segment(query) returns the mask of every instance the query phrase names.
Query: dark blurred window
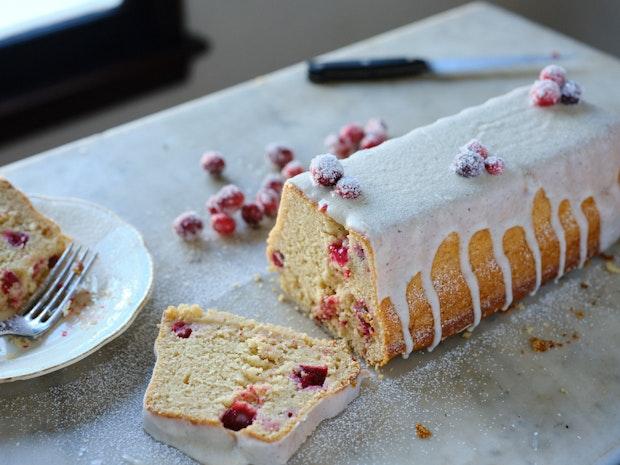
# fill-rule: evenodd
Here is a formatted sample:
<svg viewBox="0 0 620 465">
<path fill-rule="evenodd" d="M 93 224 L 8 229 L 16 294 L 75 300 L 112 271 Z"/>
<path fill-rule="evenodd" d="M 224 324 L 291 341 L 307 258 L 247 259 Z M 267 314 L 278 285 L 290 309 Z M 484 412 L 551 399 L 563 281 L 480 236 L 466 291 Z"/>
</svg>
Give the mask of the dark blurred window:
<svg viewBox="0 0 620 465">
<path fill-rule="evenodd" d="M 0 0 L 0 142 L 46 125 L 54 124 L 62 119 L 78 115 L 169 83 L 182 80 L 188 72 L 190 59 L 196 52 L 204 49 L 205 41 L 189 35 L 184 28 L 183 0 Z"/>
</svg>

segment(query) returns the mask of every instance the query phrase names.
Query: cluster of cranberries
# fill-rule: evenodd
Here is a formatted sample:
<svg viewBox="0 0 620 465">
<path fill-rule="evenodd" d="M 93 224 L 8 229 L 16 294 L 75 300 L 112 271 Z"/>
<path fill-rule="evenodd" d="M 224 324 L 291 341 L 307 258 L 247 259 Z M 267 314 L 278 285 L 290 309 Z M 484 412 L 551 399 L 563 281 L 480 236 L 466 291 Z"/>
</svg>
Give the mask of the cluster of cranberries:
<svg viewBox="0 0 620 465">
<path fill-rule="evenodd" d="M 359 181 L 355 178 L 350 176 L 344 176 L 344 168 L 341 162 L 332 154 L 322 154 L 312 159 L 310 166 L 310 173 L 315 185 L 327 187 L 333 187 L 336 194 L 345 199 L 356 199 L 362 194 Z"/>
<path fill-rule="evenodd" d="M 329 152 L 341 159 L 347 158 L 355 152 L 361 149 L 368 149 L 379 145 L 388 139 L 387 126 L 383 120 L 379 118 L 372 118 L 363 126 L 357 123 L 349 123 L 342 127 L 337 134 L 331 134 L 327 136 L 324 143 Z"/>
<path fill-rule="evenodd" d="M 486 170 L 490 175 L 500 175 L 504 172 L 506 164 L 502 158 L 490 155 L 488 149 L 477 140 L 473 139 L 462 147 L 453 161 L 451 168 L 454 172 L 461 176 L 468 178 L 479 176 Z"/>
<path fill-rule="evenodd" d="M 283 143 L 273 143 L 266 146 L 266 156 L 268 161 L 279 170 L 281 174 L 275 174 L 267 177 L 255 197 L 254 201 L 247 202 L 244 194 L 237 185 L 230 184 L 223 187 L 214 195 L 209 198 L 206 203 L 206 209 L 211 216 L 211 226 L 219 235 L 226 236 L 235 233 L 237 222 L 233 216 L 238 212 L 245 223 L 252 227 L 257 227 L 265 216 L 276 217 L 284 180 L 304 172 L 305 168 L 298 161 L 294 160 L 294 150 Z M 203 219 L 194 211 L 188 211 L 178 216 L 173 223 L 173 229 L 182 239 L 190 241 L 200 237 L 204 228 Z M 203 154 L 200 160 L 200 164 L 203 169 L 214 177 L 221 177 L 226 165 L 225 161 L 221 153 L 216 151 L 208 151 Z"/>
<path fill-rule="evenodd" d="M 530 96 L 533 104 L 541 107 L 550 106 L 560 103 L 569 105 L 578 103 L 581 97 L 582 90 L 579 84 L 572 80 L 568 80 L 566 70 L 560 66 L 556 65 L 548 65 L 540 71 L 539 79 L 535 81 L 530 90 Z"/>
</svg>

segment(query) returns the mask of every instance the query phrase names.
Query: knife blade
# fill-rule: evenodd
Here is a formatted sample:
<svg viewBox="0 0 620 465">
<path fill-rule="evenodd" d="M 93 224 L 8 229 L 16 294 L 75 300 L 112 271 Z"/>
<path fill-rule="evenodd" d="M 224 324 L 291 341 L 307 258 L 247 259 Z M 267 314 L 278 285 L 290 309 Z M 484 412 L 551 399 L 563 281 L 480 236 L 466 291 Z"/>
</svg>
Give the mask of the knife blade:
<svg viewBox="0 0 620 465">
<path fill-rule="evenodd" d="M 321 83 L 336 81 L 367 80 L 418 76 L 428 74 L 445 77 L 496 71 L 507 71 L 533 65 L 547 64 L 560 59 L 560 55 L 555 52 L 550 54 L 476 57 L 444 58 L 428 60 L 429 59 L 401 57 L 342 60 L 336 61 L 321 61 L 309 60 L 308 65 L 308 77 L 312 82 Z"/>
</svg>

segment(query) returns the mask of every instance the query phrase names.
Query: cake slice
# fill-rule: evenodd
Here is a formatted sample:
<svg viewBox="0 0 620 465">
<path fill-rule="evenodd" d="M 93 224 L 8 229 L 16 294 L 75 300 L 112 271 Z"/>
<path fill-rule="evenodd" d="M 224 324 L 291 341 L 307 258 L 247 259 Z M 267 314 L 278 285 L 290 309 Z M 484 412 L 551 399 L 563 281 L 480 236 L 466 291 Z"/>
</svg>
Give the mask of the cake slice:
<svg viewBox="0 0 620 465">
<path fill-rule="evenodd" d="M 14 187 L 5 178 L 0 178 L 0 316 L 6 318 L 20 309 L 30 298 L 64 251 L 69 242 L 69 238 L 63 234 L 59 226 L 36 210 L 26 196 Z"/>
<path fill-rule="evenodd" d="M 332 334 L 342 337 L 371 364 L 381 366 L 397 355 L 407 356 L 414 349 L 433 348 L 444 338 L 477 325 L 481 319 L 536 291 L 540 285 L 584 264 L 588 258 L 611 245 L 620 235 L 620 122 L 617 116 L 586 102 L 542 107 L 533 105 L 525 86 L 371 149 L 360 151 L 344 161 L 316 166 L 315 173 L 303 173 L 286 182 L 276 223 L 268 238 L 267 254 L 272 270 L 278 271 L 283 291 Z M 494 176 L 486 172 L 478 154 L 470 157 L 475 163 L 450 169 L 457 152 L 472 139 L 477 139 L 493 154 L 500 155 L 507 162 L 503 174 Z M 356 182 L 343 183 L 348 189 L 323 187 L 343 174 Z M 488 166 L 487 170 L 498 175 L 503 165 Z"/>
<path fill-rule="evenodd" d="M 337 415 L 359 394 L 360 365 L 352 358 L 344 341 L 315 339 L 289 329 L 260 323 L 216 310 L 204 311 L 196 305 L 182 305 L 165 309 L 155 345 L 157 360 L 144 400 L 144 427 L 154 438 L 177 448 L 202 463 L 211 465 L 230 464 L 277 465 L 285 463 L 322 420 Z"/>
</svg>

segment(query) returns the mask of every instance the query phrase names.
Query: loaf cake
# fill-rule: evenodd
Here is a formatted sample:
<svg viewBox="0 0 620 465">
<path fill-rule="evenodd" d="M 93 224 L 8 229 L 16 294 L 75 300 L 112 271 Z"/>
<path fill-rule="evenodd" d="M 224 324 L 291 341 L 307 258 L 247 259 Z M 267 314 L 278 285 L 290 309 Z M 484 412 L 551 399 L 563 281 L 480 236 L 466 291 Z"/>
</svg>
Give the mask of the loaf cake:
<svg viewBox="0 0 620 465">
<path fill-rule="evenodd" d="M 525 86 L 373 148 L 361 151 L 342 161 L 345 176 L 357 181 L 356 199 L 319 184 L 310 172 L 301 174 L 286 182 L 276 223 L 268 238 L 267 255 L 272 270 L 279 272 L 282 290 L 313 318 L 335 335 L 342 337 L 372 365 L 381 366 L 397 355 L 408 356 L 413 350 L 436 347 L 445 337 L 476 326 L 484 318 L 537 290 L 542 283 L 559 278 L 617 240 L 620 235 L 620 122 L 616 116 L 585 101 L 573 106 L 575 100 L 544 107 L 534 105 Z M 457 151 L 473 138 L 506 161 L 503 175 L 459 176 L 450 167 Z"/>
<path fill-rule="evenodd" d="M 258 323 L 224 312 L 213 310 L 204 311 L 196 305 L 182 305 L 165 309 L 155 345 L 157 360 L 144 400 L 144 427 L 154 438 L 177 448 L 204 464 L 217 465 L 234 464 L 273 465 L 285 463 L 323 419 L 337 415 L 359 394 L 361 370 L 343 341 L 315 339 L 282 327 Z"/>
<path fill-rule="evenodd" d="M 0 178 L 0 259 L 0 315 L 6 317 L 18 311 L 30 298 L 62 254 L 69 242 L 68 237 L 63 234 L 59 226 L 36 210 L 26 196 L 14 187 L 5 178 Z"/>
</svg>

